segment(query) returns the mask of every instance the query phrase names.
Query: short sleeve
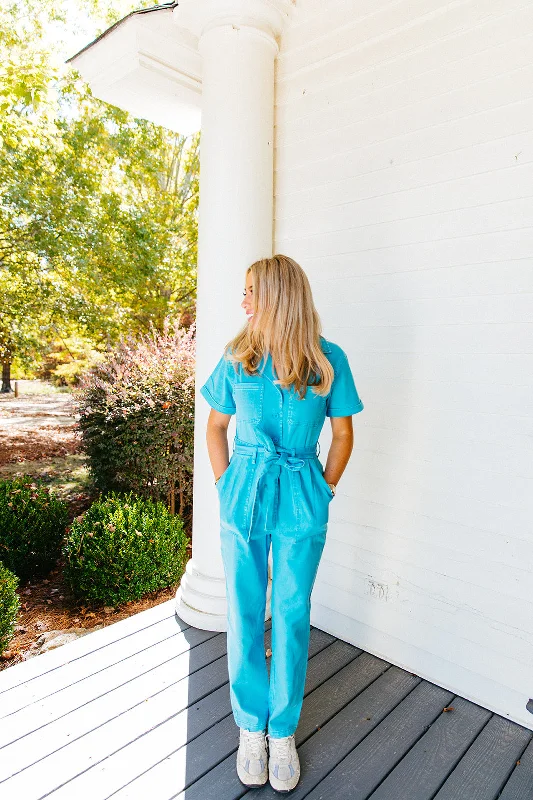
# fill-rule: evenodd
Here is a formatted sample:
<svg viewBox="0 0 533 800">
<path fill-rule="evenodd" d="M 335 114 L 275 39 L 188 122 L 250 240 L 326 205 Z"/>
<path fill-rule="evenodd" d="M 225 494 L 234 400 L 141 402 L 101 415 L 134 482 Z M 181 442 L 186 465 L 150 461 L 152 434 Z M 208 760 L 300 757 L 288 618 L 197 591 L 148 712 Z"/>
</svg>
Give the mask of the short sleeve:
<svg viewBox="0 0 533 800">
<path fill-rule="evenodd" d="M 363 410 L 364 406 L 358 394 L 348 359 L 343 350 L 342 355 L 337 364 L 334 368 L 335 374 L 330 393 L 327 398 L 326 407 L 326 416 L 331 417 L 335 417 L 350 416 Z"/>
<path fill-rule="evenodd" d="M 233 395 L 233 388 L 235 373 L 233 363 L 222 355 L 214 370 L 200 389 L 200 392 L 212 408 L 222 413 L 232 415 L 236 413 L 236 408 Z"/>
</svg>

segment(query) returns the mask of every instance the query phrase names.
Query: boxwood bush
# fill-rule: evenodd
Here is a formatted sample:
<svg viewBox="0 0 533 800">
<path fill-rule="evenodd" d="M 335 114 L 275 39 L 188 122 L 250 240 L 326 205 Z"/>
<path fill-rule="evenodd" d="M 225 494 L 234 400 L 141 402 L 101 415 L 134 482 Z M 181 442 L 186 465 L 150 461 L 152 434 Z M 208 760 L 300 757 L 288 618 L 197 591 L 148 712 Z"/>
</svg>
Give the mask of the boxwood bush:
<svg viewBox="0 0 533 800">
<path fill-rule="evenodd" d="M 68 521 L 68 506 L 39 481 L 27 475 L 10 479 L 0 479 L 0 558 L 6 567 L 16 574 L 21 581 L 46 575 L 54 566 L 61 552 L 61 545 Z"/>
<path fill-rule="evenodd" d="M 131 492 L 122 494 L 113 491 L 95 501 L 84 514 L 74 520 L 68 532 L 63 549 L 65 564 L 64 573 L 67 584 L 78 598 L 114 605 L 140 598 L 147 593 L 175 584 L 182 576 L 187 559 L 187 537 L 180 516 L 171 514 L 162 502 L 140 497 Z"/>
<path fill-rule="evenodd" d="M 6 649 L 13 635 L 16 618 L 20 605 L 19 598 L 16 589 L 18 585 L 18 578 L 0 562 L 0 654 Z"/>
</svg>

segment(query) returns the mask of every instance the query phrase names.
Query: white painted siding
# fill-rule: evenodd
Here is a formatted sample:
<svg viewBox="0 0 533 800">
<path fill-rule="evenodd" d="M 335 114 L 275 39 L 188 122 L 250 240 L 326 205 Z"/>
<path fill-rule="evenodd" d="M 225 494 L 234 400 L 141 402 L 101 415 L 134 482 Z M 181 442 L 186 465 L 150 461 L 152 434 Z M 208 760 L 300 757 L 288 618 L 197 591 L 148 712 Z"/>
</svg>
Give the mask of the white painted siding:
<svg viewBox="0 0 533 800">
<path fill-rule="evenodd" d="M 533 61 L 533 5 L 519 0 L 397 0 L 376 6 L 375 0 L 299 0 L 276 65 L 275 250 L 295 257 L 309 273 L 325 335 L 346 349 L 365 410 L 354 418 L 355 448 L 330 509 L 330 529 L 313 596 L 312 623 L 533 729 L 533 717 L 524 706 L 533 693 L 533 413 Z M 327 421 L 321 438 L 324 464 L 331 433 Z"/>
</svg>

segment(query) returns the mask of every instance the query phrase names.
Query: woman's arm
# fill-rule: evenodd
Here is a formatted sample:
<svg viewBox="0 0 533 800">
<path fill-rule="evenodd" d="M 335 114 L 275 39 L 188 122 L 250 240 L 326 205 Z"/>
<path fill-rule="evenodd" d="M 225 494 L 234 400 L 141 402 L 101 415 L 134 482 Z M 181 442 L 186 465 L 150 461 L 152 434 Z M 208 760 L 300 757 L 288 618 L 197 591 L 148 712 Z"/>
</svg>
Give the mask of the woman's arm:
<svg viewBox="0 0 533 800">
<path fill-rule="evenodd" d="M 333 436 L 331 446 L 329 450 L 323 476 L 327 483 L 331 483 L 337 485 L 342 475 L 349 460 L 353 447 L 353 431 L 352 416 L 344 417 L 331 417 L 331 423 Z"/>
<path fill-rule="evenodd" d="M 209 457 L 216 481 L 228 467 L 229 463 L 229 449 L 227 435 L 227 431 L 232 415 L 223 413 L 211 408 L 208 420 L 206 434 L 206 439 Z"/>
</svg>

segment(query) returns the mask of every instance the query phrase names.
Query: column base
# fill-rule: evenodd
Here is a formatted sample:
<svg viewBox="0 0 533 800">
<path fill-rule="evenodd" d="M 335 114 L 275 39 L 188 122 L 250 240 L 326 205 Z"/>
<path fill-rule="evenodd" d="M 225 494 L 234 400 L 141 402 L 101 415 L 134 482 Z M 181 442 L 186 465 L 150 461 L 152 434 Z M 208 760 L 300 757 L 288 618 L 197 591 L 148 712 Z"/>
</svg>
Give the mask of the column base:
<svg viewBox="0 0 533 800">
<path fill-rule="evenodd" d="M 194 567 L 192 558 L 187 563 L 186 568 L 176 593 L 175 612 L 179 618 L 189 625 L 203 630 L 223 632 L 227 630 L 227 612 L 225 592 L 225 579 L 219 579 L 203 575 Z M 266 599 L 265 621 L 269 619 L 271 615 L 270 601 L 271 593 L 271 578 L 269 569 Z"/>
</svg>

